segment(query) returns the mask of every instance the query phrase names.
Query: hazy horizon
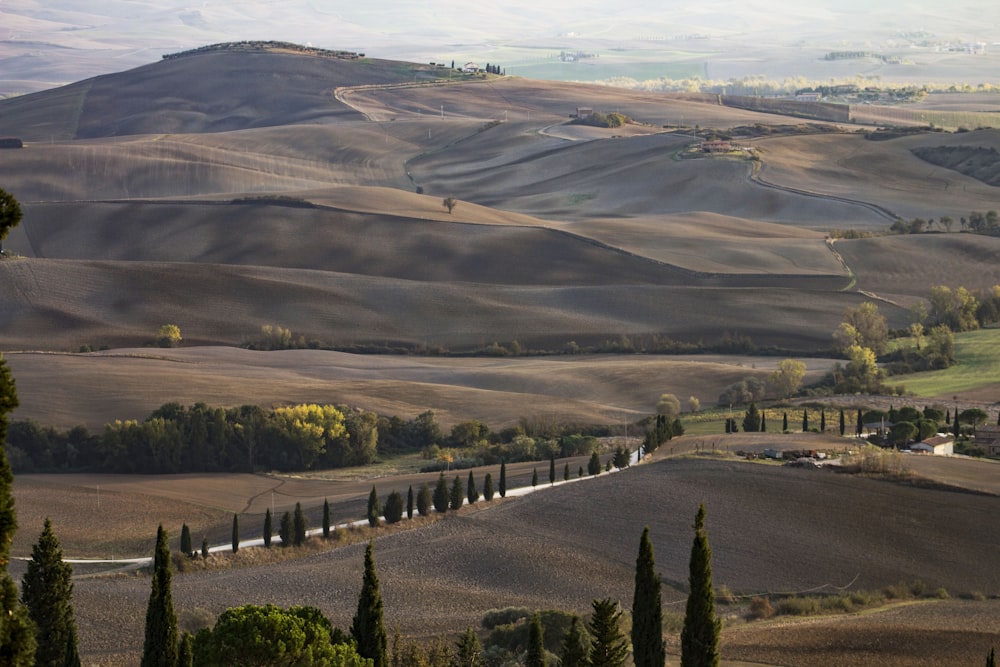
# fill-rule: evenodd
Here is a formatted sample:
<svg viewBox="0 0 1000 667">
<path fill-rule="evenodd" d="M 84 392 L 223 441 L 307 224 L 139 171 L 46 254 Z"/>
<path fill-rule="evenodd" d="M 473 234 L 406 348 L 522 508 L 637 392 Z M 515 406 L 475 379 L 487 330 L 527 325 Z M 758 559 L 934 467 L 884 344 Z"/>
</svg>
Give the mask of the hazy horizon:
<svg viewBox="0 0 1000 667">
<path fill-rule="evenodd" d="M 881 3 L 813 1 L 784 5 L 765 0 L 742 2 L 723 0 L 700 4 L 641 1 L 611 8 L 594 0 L 538 5 L 520 0 L 499 4 L 471 4 L 450 0 L 395 2 L 380 0 L 329 8 L 304 0 L 268 2 L 139 3 L 116 0 L 89 6 L 74 0 L 54 0 L 43 5 L 31 0 L 13 0 L 0 4 L 0 24 L 6 28 L 0 40 L 0 95 L 26 93 L 159 61 L 162 55 L 222 41 L 276 40 L 363 52 L 372 57 L 427 62 L 501 62 L 510 74 L 568 80 L 600 80 L 621 75 L 638 79 L 699 77 L 717 79 L 762 76 L 779 79 L 798 76 L 823 80 L 860 74 L 901 81 L 941 80 L 971 83 L 996 82 L 1000 35 L 1000 8 L 980 0 L 947 7 L 923 0 Z M 876 62 L 822 63 L 822 53 L 833 50 L 858 50 L 904 56 L 905 64 L 892 66 Z M 972 43 L 986 44 L 986 55 L 940 54 L 943 47 Z M 593 56 L 568 63 L 558 58 L 562 51 Z"/>
</svg>

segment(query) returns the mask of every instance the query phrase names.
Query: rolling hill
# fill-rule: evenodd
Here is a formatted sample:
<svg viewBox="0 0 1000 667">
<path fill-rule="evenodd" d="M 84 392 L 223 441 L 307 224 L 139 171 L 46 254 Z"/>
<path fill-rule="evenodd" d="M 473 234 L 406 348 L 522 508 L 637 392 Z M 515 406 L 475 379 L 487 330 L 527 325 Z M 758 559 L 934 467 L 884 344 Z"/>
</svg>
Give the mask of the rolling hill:
<svg viewBox="0 0 1000 667">
<path fill-rule="evenodd" d="M 954 234 L 837 243 L 838 256 L 824 240 L 829 228 L 882 229 L 889 224 L 884 211 L 909 211 L 926 193 L 926 166 L 908 150 L 921 138 L 871 143 L 850 132 L 762 139 L 760 178 L 746 155 L 702 156 L 687 151 L 695 139 L 663 125 L 730 127 L 795 121 L 652 93 L 503 77 L 458 75 L 445 68 L 381 60 L 327 57 L 275 47 L 238 51 L 212 49 L 0 103 L 0 134 L 23 137 L 27 148 L 3 152 L 0 184 L 23 202 L 26 218 L 4 244 L 16 256 L 0 263 L 0 345 L 6 352 L 141 347 L 164 322 L 179 325 L 187 345 L 241 345 L 256 339 L 263 325 L 279 325 L 322 346 L 471 352 L 496 343 L 555 353 L 578 346 L 644 348 L 659 339 L 712 347 L 733 336 L 779 354 L 822 355 L 844 310 L 876 293 L 892 327 L 905 326 L 913 300 L 941 279 L 977 286 L 987 280 L 995 239 Z M 49 406 L 47 378 L 60 377 L 70 394 L 81 388 L 62 354 L 25 366 L 26 405 Z M 580 128 L 564 121 L 583 104 L 630 115 L 637 122 L 620 129 Z M 938 207 L 986 204 L 989 187 L 975 181 L 933 196 Z M 406 384 L 417 395 L 405 405 L 459 416 L 463 400 Z M 952 257 L 957 243 L 966 259 L 942 274 L 911 270 L 914 242 L 926 256 Z M 602 398 L 600 402 L 558 408 L 582 417 L 645 409 L 637 402 Z M 676 389 L 679 395 L 715 395 L 717 384 L 684 374 L 693 383 Z M 282 400 L 278 394 L 219 391 L 232 402 Z M 528 406 L 514 386 L 504 420 Z M 93 424 L 92 415 L 61 412 L 61 420 Z M 888 254 L 898 257 L 885 273 L 871 259 Z M 116 375 L 111 357 L 94 357 L 94 364 Z M 342 402 L 367 393 L 342 391 L 329 397 Z M 459 200 L 451 214 L 440 204 L 446 196 Z M 660 385 L 642 388 L 650 398 L 661 393 Z M 373 389 L 364 404 L 380 404 Z M 243 359 L 246 373 L 259 363 Z"/>
</svg>

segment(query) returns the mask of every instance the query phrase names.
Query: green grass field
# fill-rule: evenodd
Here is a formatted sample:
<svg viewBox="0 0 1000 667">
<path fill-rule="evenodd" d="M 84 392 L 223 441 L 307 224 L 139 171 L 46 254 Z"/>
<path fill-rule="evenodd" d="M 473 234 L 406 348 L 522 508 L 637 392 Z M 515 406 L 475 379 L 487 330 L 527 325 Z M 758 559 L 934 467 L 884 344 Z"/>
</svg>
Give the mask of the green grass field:
<svg viewBox="0 0 1000 667">
<path fill-rule="evenodd" d="M 1000 329 L 993 328 L 955 335 L 955 355 L 958 363 L 950 368 L 943 370 L 890 377 L 890 384 L 903 384 L 907 391 L 920 396 L 938 396 L 973 391 L 982 387 L 1000 382 Z"/>
</svg>

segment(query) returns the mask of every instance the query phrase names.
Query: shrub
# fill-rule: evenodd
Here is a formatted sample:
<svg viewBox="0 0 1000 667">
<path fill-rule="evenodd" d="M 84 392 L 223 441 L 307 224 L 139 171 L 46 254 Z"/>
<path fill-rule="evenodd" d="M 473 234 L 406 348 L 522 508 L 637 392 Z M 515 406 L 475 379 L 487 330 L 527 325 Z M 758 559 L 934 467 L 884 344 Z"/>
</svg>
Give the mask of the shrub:
<svg viewBox="0 0 1000 667">
<path fill-rule="evenodd" d="M 506 625 L 517 622 L 519 620 L 531 616 L 531 611 L 524 607 L 508 607 L 501 609 L 493 609 L 486 612 L 483 617 L 481 623 L 484 628 L 488 630 L 500 625 Z"/>
<path fill-rule="evenodd" d="M 772 617 L 775 612 L 768 598 L 764 597 L 755 597 L 751 599 L 749 610 L 747 617 L 749 619 L 767 619 Z"/>
<path fill-rule="evenodd" d="M 798 616 L 811 615 L 819 613 L 820 607 L 818 600 L 812 597 L 792 597 L 779 601 L 777 608 L 777 614 Z"/>
<path fill-rule="evenodd" d="M 391 524 L 397 523 L 401 520 L 404 507 L 403 499 L 400 493 L 394 490 L 387 498 L 383 511 L 384 516 L 386 523 Z"/>
</svg>

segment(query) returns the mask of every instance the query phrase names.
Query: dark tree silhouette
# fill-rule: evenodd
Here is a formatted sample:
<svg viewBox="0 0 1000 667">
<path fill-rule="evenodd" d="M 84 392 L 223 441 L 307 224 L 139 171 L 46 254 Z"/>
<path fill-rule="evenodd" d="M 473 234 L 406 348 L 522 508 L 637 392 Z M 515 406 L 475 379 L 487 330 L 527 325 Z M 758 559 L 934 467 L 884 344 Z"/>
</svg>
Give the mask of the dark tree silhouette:
<svg viewBox="0 0 1000 667">
<path fill-rule="evenodd" d="M 73 585 L 72 580 L 72 565 L 63 561 L 63 555 L 59 542 L 52 529 L 51 521 L 46 517 L 43 530 L 32 550 L 32 556 L 22 581 L 22 600 L 39 636 L 44 640 L 38 643 L 34 663 L 39 667 L 62 667 L 80 663 L 76 641 L 75 619 L 72 604 Z"/>
<path fill-rule="evenodd" d="M 715 598 L 712 580 L 711 559 L 711 551 L 704 523 L 705 517 L 705 509 L 703 503 L 697 512 L 695 524 L 695 535 L 692 546 L 689 567 L 689 589 L 683 629 L 681 635 L 681 667 L 718 667 L 720 660 L 718 648 L 721 624 L 715 613 Z"/>
<path fill-rule="evenodd" d="M 161 525 L 158 530 L 154 559 L 151 592 L 147 609 L 145 629 L 145 638 L 141 663 L 141 667 L 175 667 L 178 659 L 178 644 L 177 623 L 172 601 L 170 552 L 167 533 Z"/>
<path fill-rule="evenodd" d="M 632 624 L 631 637 L 635 667 L 663 667 L 665 660 L 665 647 L 663 641 L 663 624 L 660 577 L 655 573 L 655 560 L 647 526 L 642 533 L 636 563 L 634 596 L 632 610 Z"/>
<path fill-rule="evenodd" d="M 383 620 L 383 603 L 373 555 L 373 541 L 369 541 L 365 554 L 363 581 L 356 614 L 352 624 L 351 635 L 357 644 L 357 651 L 362 657 L 372 659 L 374 667 L 388 667 L 387 636 Z"/>
</svg>

